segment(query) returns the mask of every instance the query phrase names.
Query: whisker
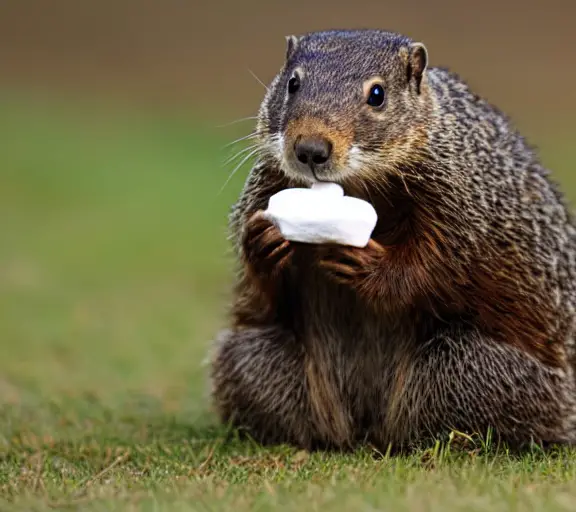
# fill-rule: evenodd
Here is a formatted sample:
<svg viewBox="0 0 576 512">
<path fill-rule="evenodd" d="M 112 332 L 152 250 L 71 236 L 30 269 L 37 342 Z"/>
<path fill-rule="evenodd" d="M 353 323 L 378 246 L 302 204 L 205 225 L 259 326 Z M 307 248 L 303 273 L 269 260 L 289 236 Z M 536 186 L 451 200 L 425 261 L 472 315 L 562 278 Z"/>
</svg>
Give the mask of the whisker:
<svg viewBox="0 0 576 512">
<path fill-rule="evenodd" d="M 248 70 L 251 74 L 256 80 L 257 81 L 268 91 L 269 89 L 267 85 L 261 80 L 260 80 L 254 72 L 249 69 Z"/>
<path fill-rule="evenodd" d="M 222 149 L 226 149 L 233 145 L 245 140 L 256 137 L 260 134 L 256 131 L 241 137 L 233 141 L 228 143 L 222 147 Z"/>
<path fill-rule="evenodd" d="M 368 174 L 364 177 L 378 194 L 379 193 L 387 202 L 391 207 L 392 203 L 387 192 L 389 191 L 389 183 L 385 180 L 379 180 L 375 177 Z"/>
<path fill-rule="evenodd" d="M 259 118 L 256 116 L 248 116 L 250 117 L 246 117 L 235 120 L 225 124 L 216 126 L 218 128 L 222 128 L 237 124 L 243 122 L 250 120 L 256 120 Z"/>
<path fill-rule="evenodd" d="M 254 149 L 240 161 L 230 174 L 227 179 L 218 193 L 218 195 L 220 195 L 231 179 L 235 174 L 251 157 L 259 152 L 262 149 L 259 145 L 258 147 Z"/>
<path fill-rule="evenodd" d="M 259 147 L 261 143 L 256 143 L 241 150 L 236 153 L 230 157 L 224 162 L 224 166 L 229 164 L 244 154 L 251 150 Z"/>
<path fill-rule="evenodd" d="M 370 195 L 370 190 L 368 184 L 365 180 L 359 180 L 359 182 L 364 190 L 366 196 L 366 200 L 370 200 L 371 194 Z"/>
</svg>

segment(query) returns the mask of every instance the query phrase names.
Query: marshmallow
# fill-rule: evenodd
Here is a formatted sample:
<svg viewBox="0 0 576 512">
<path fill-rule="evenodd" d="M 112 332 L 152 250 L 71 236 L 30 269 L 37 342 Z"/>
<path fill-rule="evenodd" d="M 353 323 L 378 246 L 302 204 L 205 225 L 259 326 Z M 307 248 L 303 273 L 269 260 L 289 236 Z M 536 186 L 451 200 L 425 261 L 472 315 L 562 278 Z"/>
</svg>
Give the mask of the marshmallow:
<svg viewBox="0 0 576 512">
<path fill-rule="evenodd" d="M 290 241 L 314 244 L 324 244 L 331 243 L 359 247 L 365 247 L 368 243 L 377 221 L 377 213 L 371 204 L 361 199 L 345 196 L 342 187 L 335 183 L 314 183 L 310 189 L 302 188 L 291 188 L 283 190 L 270 197 L 265 216 L 276 225 L 285 239 Z"/>
</svg>

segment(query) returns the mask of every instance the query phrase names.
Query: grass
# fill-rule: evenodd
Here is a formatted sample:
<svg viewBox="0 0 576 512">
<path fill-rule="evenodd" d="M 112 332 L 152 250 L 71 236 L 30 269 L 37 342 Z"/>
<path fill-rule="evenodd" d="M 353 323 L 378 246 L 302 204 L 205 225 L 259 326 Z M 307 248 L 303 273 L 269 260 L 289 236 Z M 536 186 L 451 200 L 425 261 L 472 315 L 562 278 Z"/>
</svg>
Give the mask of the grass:
<svg viewBox="0 0 576 512">
<path fill-rule="evenodd" d="M 0 96 L 0 404 L 0 499 L 2 510 L 84 509 L 89 510 L 303 510 L 574 510 L 576 490 L 576 453 L 564 450 L 546 454 L 534 450 L 518 457 L 496 447 L 458 448 L 458 443 L 401 457 L 377 457 L 368 450 L 349 455 L 303 453 L 283 446 L 265 450 L 250 441 L 229 440 L 211 413 L 207 392 L 207 369 L 203 363 L 212 337 L 222 323 L 230 277 L 225 227 L 227 210 L 242 185 L 243 170 L 219 193 L 227 175 L 221 167 L 220 146 L 235 135 L 224 129 L 220 138 L 209 136 L 187 120 L 155 116 L 125 117 L 67 108 L 59 104 L 34 104 Z M 576 155 L 569 144 L 544 145 L 545 161 L 556 170 L 572 199 L 570 171 Z"/>
</svg>

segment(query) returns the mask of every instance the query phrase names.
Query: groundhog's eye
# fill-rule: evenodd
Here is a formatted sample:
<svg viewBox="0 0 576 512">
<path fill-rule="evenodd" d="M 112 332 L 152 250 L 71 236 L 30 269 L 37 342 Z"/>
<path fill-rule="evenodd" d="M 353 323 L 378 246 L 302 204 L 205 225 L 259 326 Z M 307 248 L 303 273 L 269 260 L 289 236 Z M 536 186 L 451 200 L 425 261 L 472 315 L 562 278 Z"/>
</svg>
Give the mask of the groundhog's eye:
<svg viewBox="0 0 576 512">
<path fill-rule="evenodd" d="M 300 85 L 300 80 L 298 76 L 294 75 L 289 79 L 288 84 L 288 90 L 289 94 L 294 94 L 299 89 Z"/>
<path fill-rule="evenodd" d="M 376 107 L 380 107 L 384 102 L 385 97 L 385 93 L 383 87 L 379 84 L 374 84 L 371 88 L 368 95 L 367 102 L 369 106 Z"/>
</svg>

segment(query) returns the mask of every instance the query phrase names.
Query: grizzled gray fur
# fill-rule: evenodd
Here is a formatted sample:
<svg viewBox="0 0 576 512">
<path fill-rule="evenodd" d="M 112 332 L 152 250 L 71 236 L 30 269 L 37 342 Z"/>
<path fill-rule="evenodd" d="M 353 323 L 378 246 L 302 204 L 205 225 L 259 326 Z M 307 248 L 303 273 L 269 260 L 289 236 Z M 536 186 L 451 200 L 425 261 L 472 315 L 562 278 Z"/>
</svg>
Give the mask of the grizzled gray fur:
<svg viewBox="0 0 576 512">
<path fill-rule="evenodd" d="M 474 93 L 455 73 L 428 65 L 428 48 L 399 34 L 375 30 L 317 32 L 288 39 L 284 65 L 271 84 L 261 106 L 255 137 L 257 158 L 230 216 L 231 239 L 239 261 L 229 326 L 217 335 L 212 357 L 212 395 L 221 420 L 243 428 L 263 444 L 285 442 L 309 449 L 316 447 L 349 449 L 367 441 L 385 450 L 391 444 L 399 447 L 443 435 L 451 429 L 484 435 L 489 427 L 507 443 L 572 443 L 576 438 L 575 344 L 576 266 L 576 235 L 573 220 L 558 189 L 532 149 L 502 112 Z M 338 181 L 348 194 L 371 201 L 380 217 L 368 247 L 362 249 L 289 243 L 258 212 L 266 208 L 269 196 L 286 187 L 307 185 L 316 180 Z"/>
</svg>

